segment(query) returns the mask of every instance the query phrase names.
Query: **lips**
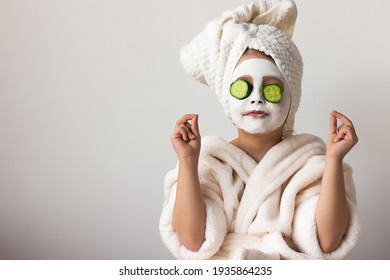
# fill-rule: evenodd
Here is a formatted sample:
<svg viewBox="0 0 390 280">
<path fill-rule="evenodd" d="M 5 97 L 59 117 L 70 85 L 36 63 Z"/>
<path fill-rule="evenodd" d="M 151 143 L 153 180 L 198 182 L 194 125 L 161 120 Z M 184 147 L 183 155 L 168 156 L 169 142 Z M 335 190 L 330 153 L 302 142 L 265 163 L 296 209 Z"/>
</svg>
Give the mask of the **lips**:
<svg viewBox="0 0 390 280">
<path fill-rule="evenodd" d="M 266 111 L 256 110 L 251 110 L 253 111 L 249 111 L 245 113 L 244 112 L 244 116 L 249 116 L 255 118 L 261 118 L 269 116 L 269 113 L 265 112 Z"/>
</svg>

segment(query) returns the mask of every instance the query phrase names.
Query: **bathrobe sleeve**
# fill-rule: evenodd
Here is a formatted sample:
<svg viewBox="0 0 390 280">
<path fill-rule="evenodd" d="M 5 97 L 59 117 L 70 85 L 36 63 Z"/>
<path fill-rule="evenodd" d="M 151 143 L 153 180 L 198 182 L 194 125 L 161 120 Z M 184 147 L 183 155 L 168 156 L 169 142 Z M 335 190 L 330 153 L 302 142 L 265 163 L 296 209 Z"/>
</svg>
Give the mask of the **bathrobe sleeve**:
<svg viewBox="0 0 390 280">
<path fill-rule="evenodd" d="M 177 259 L 208 259 L 214 255 L 220 248 L 226 235 L 227 227 L 226 216 L 224 210 L 222 196 L 220 189 L 211 175 L 213 171 L 200 170 L 199 176 L 204 200 L 206 208 L 206 225 L 205 240 L 200 249 L 196 252 L 189 250 L 182 245 L 174 228 L 172 220 L 173 218 L 173 211 L 176 195 L 178 169 L 177 167 L 166 175 L 164 187 L 164 201 L 163 210 L 160 219 L 160 231 L 163 242 L 166 246 Z"/>
<path fill-rule="evenodd" d="M 325 259 L 341 259 L 345 258 L 355 245 L 358 239 L 360 228 L 360 223 L 356 206 L 356 193 L 354 183 L 352 177 L 352 169 L 348 164 L 344 164 L 344 175 L 348 205 L 349 207 L 349 222 L 344 236 L 338 248 L 330 253 L 324 253 L 321 249 L 318 240 L 317 235 L 315 215 L 316 211 L 316 205 L 318 200 L 321 181 L 320 179 L 315 182 L 308 188 L 302 191 L 296 204 L 294 216 L 292 237 L 294 242 L 302 253 L 308 254 L 314 258 Z"/>
</svg>

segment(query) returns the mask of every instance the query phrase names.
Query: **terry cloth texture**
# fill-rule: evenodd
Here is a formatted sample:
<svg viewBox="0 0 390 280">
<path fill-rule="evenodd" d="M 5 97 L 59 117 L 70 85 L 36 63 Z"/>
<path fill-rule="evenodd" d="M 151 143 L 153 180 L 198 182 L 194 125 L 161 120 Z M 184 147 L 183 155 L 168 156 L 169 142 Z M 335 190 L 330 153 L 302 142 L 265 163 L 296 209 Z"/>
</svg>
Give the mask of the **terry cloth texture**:
<svg viewBox="0 0 390 280">
<path fill-rule="evenodd" d="M 202 139 L 202 148 L 199 163 L 199 175 L 202 192 L 206 207 L 206 224 L 205 241 L 197 252 L 190 251 L 181 244 L 172 223 L 173 210 L 176 192 L 178 171 L 177 167 L 166 175 L 164 189 L 164 205 L 160 220 L 160 232 L 164 243 L 176 258 L 183 259 L 343 259 L 357 243 L 360 224 L 356 207 L 356 196 L 351 167 L 344 163 L 344 173 L 347 198 L 350 214 L 349 223 L 345 234 L 338 248 L 330 253 L 323 253 L 318 243 L 315 219 L 315 209 L 320 191 L 321 181 L 325 167 L 325 143 L 317 137 L 309 134 L 302 134 L 289 137 L 270 149 L 258 164 L 246 153 L 219 137 L 209 136 Z"/>
<path fill-rule="evenodd" d="M 181 61 L 186 71 L 198 81 L 209 86 L 216 94 L 222 104 L 226 115 L 230 118 L 228 103 L 229 88 L 233 71 L 239 59 L 246 49 L 253 49 L 258 50 L 272 57 L 287 81 L 291 95 L 291 108 L 284 129 L 284 137 L 291 135 L 294 127 L 294 117 L 299 105 L 301 94 L 301 84 L 303 68 L 302 58 L 297 47 L 291 39 L 297 15 L 296 4 L 290 0 L 263 0 L 241 6 L 234 10 L 226 12 L 220 17 L 209 22 L 201 33 L 196 36 L 192 41 L 181 49 Z"/>
</svg>

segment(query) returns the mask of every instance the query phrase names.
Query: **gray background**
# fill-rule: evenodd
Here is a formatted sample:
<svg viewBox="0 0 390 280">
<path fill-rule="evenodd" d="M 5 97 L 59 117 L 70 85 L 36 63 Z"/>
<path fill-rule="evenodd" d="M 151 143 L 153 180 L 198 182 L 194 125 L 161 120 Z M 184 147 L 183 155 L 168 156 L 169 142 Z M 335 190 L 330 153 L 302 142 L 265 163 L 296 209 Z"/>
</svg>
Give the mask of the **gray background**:
<svg viewBox="0 0 390 280">
<path fill-rule="evenodd" d="M 176 120 L 184 113 L 199 113 L 202 135 L 216 134 L 231 140 L 236 133 L 217 100 L 206 87 L 196 82 L 183 71 L 178 59 L 179 49 L 204 27 L 205 23 L 225 11 L 250 1 L 227 0 L 223 1 L 156 1 L 87 1 L 83 0 L 45 1 L 0 0 L 0 259 L 172 259 L 171 255 L 163 245 L 158 232 L 158 224 L 163 198 L 163 182 L 165 173 L 175 166 L 176 160 L 169 139 Z M 390 259 L 389 190 L 389 165 L 390 71 L 389 2 L 384 0 L 370 2 L 351 0 L 297 0 L 299 15 L 293 38 L 301 51 L 305 65 L 302 100 L 296 121 L 296 133 L 309 132 L 326 139 L 330 110 L 338 109 L 354 121 L 360 140 L 346 159 L 354 168 L 362 225 L 361 239 L 350 255 L 349 259 Z"/>
</svg>

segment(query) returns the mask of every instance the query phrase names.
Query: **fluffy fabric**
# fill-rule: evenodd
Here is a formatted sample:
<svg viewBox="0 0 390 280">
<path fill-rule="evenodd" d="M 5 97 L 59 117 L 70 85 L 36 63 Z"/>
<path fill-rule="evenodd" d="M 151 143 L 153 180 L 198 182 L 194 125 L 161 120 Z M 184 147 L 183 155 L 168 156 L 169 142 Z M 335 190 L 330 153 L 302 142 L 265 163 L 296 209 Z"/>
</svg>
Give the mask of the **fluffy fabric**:
<svg viewBox="0 0 390 280">
<path fill-rule="evenodd" d="M 295 114 L 298 108 L 301 94 L 301 83 L 303 68 L 302 58 L 297 48 L 291 39 L 297 15 L 297 10 L 295 4 L 292 0 L 261 0 L 238 8 L 232 11 L 225 12 L 222 16 L 209 22 L 203 31 L 199 34 L 187 45 L 181 49 L 181 61 L 185 70 L 200 82 L 206 84 L 215 92 L 223 106 L 226 115 L 230 118 L 228 99 L 231 77 L 238 60 L 247 48 L 258 50 L 272 57 L 287 81 L 292 97 L 291 107 L 284 130 L 284 136 L 292 135 Z"/>
<path fill-rule="evenodd" d="M 360 225 L 356 208 L 356 197 L 351 168 L 344 163 L 345 182 L 350 215 L 349 224 L 340 246 L 332 253 L 323 253 L 318 243 L 315 220 L 315 209 L 320 189 L 321 180 L 325 166 L 325 146 L 322 140 L 310 134 L 302 134 L 288 137 L 268 151 L 259 164 L 241 150 L 219 137 L 211 136 L 203 138 L 199 167 L 199 177 L 206 207 L 206 238 L 199 251 L 195 252 L 186 249 L 180 242 L 172 223 L 173 206 L 175 199 L 178 170 L 177 167 L 167 174 L 165 182 L 165 200 L 160 221 L 160 230 L 163 241 L 176 258 L 182 259 L 342 259 L 347 255 L 357 242 Z"/>
</svg>

